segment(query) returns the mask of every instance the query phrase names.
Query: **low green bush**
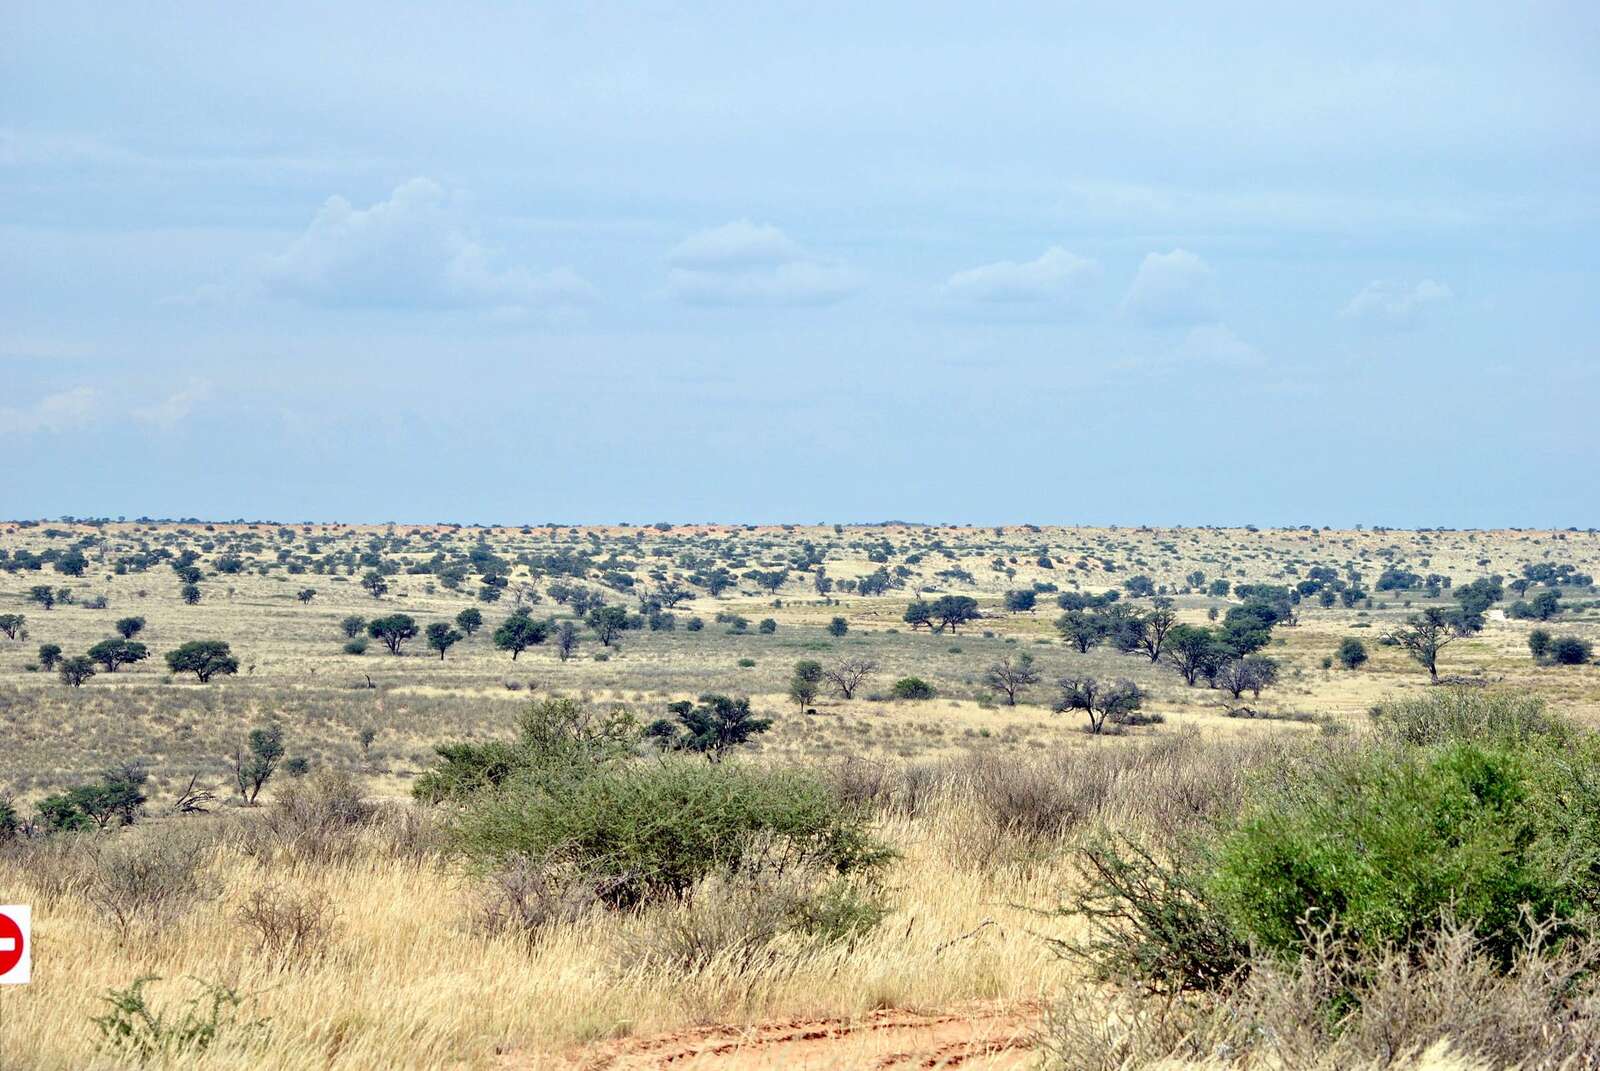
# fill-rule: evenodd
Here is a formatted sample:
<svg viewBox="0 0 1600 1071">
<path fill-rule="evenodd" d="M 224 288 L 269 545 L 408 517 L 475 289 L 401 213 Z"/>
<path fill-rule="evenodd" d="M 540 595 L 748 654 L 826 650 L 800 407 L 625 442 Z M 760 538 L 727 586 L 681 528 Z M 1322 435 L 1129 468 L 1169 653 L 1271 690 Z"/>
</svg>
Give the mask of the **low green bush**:
<svg viewBox="0 0 1600 1071">
<path fill-rule="evenodd" d="M 458 815 L 452 829 L 456 848 L 473 863 L 488 870 L 519 860 L 567 859 L 592 880 L 600 900 L 612 906 L 632 906 L 657 898 L 679 896 L 715 871 L 734 873 L 753 867 L 804 866 L 823 868 L 839 874 L 876 870 L 891 856 L 870 834 L 867 814 L 844 804 L 824 780 L 801 770 L 765 771 L 729 763 L 709 764 L 697 759 L 668 758 L 658 761 L 518 773 L 496 790 L 476 793 Z"/>
</svg>

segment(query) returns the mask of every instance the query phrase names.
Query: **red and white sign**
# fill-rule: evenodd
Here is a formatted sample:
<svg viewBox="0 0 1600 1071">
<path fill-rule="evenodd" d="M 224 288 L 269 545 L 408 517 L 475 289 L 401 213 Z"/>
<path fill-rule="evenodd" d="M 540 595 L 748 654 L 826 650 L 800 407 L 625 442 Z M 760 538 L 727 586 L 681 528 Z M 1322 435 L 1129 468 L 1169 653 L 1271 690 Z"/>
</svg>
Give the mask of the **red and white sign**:
<svg viewBox="0 0 1600 1071">
<path fill-rule="evenodd" d="M 31 981 L 31 907 L 27 905 L 0 905 L 0 985 L 13 984 L 25 984 Z"/>
</svg>

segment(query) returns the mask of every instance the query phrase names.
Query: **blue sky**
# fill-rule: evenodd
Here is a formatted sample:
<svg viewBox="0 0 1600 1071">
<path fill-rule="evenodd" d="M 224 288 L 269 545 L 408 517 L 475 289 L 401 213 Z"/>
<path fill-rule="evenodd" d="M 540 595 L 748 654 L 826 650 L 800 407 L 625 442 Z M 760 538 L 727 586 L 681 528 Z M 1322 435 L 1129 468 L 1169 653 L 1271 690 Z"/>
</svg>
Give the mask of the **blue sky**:
<svg viewBox="0 0 1600 1071">
<path fill-rule="evenodd" d="M 482 521 L 831 520 L 1196 524 L 1591 525 L 1598 523 L 1600 269 L 1600 9 L 1591 4 L 1345 4 L 1289 15 L 1268 5 L 578 4 L 100 5 L 10 5 L 0 24 L 0 513 Z"/>
</svg>

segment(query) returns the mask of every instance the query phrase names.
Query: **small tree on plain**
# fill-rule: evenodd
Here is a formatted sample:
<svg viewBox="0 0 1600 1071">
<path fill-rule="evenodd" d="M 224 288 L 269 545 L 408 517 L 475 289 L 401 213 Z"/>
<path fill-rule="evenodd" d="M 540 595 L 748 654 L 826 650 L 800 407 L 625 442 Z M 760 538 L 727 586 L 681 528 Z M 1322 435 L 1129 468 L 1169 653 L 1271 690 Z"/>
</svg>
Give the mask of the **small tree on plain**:
<svg viewBox="0 0 1600 1071">
<path fill-rule="evenodd" d="M 1014 660 L 1009 658 L 992 664 L 985 671 L 985 684 L 992 690 L 1004 696 L 1006 706 L 1015 706 L 1018 695 L 1039 682 L 1043 678 L 1035 667 L 1032 654 L 1024 653 Z"/>
<path fill-rule="evenodd" d="M 844 659 L 834 665 L 825 672 L 825 677 L 846 701 L 852 699 L 857 688 L 869 677 L 878 671 L 879 666 L 876 661 L 866 658 L 853 657 Z"/>
<path fill-rule="evenodd" d="M 59 665 L 59 676 L 64 683 L 75 688 L 80 686 L 95 675 L 95 663 L 86 656 L 80 655 L 64 659 Z"/>
<path fill-rule="evenodd" d="M 187 605 L 194 605 L 199 603 L 202 599 L 203 595 L 202 591 L 198 585 L 193 583 L 187 583 L 181 587 L 180 592 L 181 597 Z"/>
<path fill-rule="evenodd" d="M 41 667 L 47 672 L 55 668 L 62 656 L 62 649 L 59 645 L 52 643 L 47 643 L 40 646 L 38 654 L 38 660 Z"/>
<path fill-rule="evenodd" d="M 827 631 L 831 636 L 838 637 L 842 637 L 848 633 L 849 629 L 848 621 L 843 616 L 834 616 L 827 627 Z"/>
<path fill-rule="evenodd" d="M 819 691 L 824 672 L 822 665 L 815 660 L 803 660 L 796 663 L 788 687 L 788 695 L 796 701 L 802 711 L 812 703 Z"/>
<path fill-rule="evenodd" d="M 598 606 L 588 612 L 587 623 L 603 646 L 612 646 L 618 635 L 628 627 L 628 614 L 624 608 L 616 606 Z"/>
<path fill-rule="evenodd" d="M 459 612 L 455 618 L 456 624 L 466 637 L 471 637 L 482 626 L 483 620 L 482 612 L 475 607 L 470 607 Z"/>
<path fill-rule="evenodd" d="M 1429 671 L 1431 680 L 1437 684 L 1438 678 L 1437 660 L 1440 652 L 1450 644 L 1474 631 L 1472 618 L 1459 611 L 1453 612 L 1434 607 L 1430 607 L 1408 618 L 1404 624 L 1387 635 L 1394 644 L 1405 650 L 1420 664 Z"/>
<path fill-rule="evenodd" d="M 558 657 L 563 663 L 569 660 L 576 651 L 579 645 L 578 631 L 571 621 L 563 621 L 556 631 L 555 636 L 555 647 Z"/>
<path fill-rule="evenodd" d="M 88 648 L 87 656 L 102 665 L 107 673 L 115 673 L 122 665 L 138 663 L 148 657 L 148 650 L 143 643 L 118 638 L 101 641 Z"/>
<path fill-rule="evenodd" d="M 27 635 L 26 628 L 26 616 L 21 614 L 2 614 L 0 618 L 0 634 L 4 634 L 8 639 L 15 640 L 19 638 L 25 639 Z"/>
<path fill-rule="evenodd" d="M 551 630 L 551 623 L 547 620 L 535 620 L 527 609 L 518 609 L 495 630 L 492 639 L 496 648 L 510 651 L 514 662 L 521 652 L 529 647 L 544 643 Z"/>
<path fill-rule="evenodd" d="M 282 727 L 275 723 L 250 731 L 246 742 L 237 747 L 231 761 L 238 789 L 247 805 L 254 805 L 262 789 L 274 774 L 285 752 Z"/>
<path fill-rule="evenodd" d="M 114 626 L 116 632 L 125 640 L 130 640 L 145 628 L 146 622 L 143 617 L 132 616 L 119 619 Z"/>
<path fill-rule="evenodd" d="M 390 589 L 387 580 L 379 573 L 375 571 L 370 571 L 365 574 L 360 582 L 361 586 L 375 599 L 381 598 Z"/>
<path fill-rule="evenodd" d="M 405 614 L 393 614 L 374 619 L 367 624 L 368 634 L 384 643 L 392 655 L 399 655 L 404 643 L 418 634 L 419 629 L 413 618 Z"/>
<path fill-rule="evenodd" d="M 463 634 L 446 622 L 435 622 L 427 626 L 426 633 L 426 640 L 429 647 L 439 653 L 440 660 L 443 661 L 449 648 L 463 639 Z"/>
<path fill-rule="evenodd" d="M 1068 676 L 1058 680 L 1059 695 L 1052 707 L 1057 713 L 1080 709 L 1087 715 L 1090 733 L 1100 734 L 1108 718 L 1115 723 L 1143 706 L 1143 694 L 1134 682 L 1125 679 L 1114 682 L 1102 682 L 1091 676 L 1077 677 Z"/>
<path fill-rule="evenodd" d="M 1368 661 L 1369 655 L 1364 644 L 1360 639 L 1353 637 L 1347 637 L 1341 643 L 1336 653 L 1336 657 L 1340 664 L 1347 670 L 1355 670 Z"/>
<path fill-rule="evenodd" d="M 309 587 L 298 590 L 296 598 L 303 604 L 308 604 L 313 601 L 317 594 L 317 590 Z"/>
<path fill-rule="evenodd" d="M 56 591 L 51 585 L 35 585 L 29 588 L 28 596 L 31 601 L 40 605 L 46 610 L 52 609 L 57 602 Z"/>
<path fill-rule="evenodd" d="M 218 640 L 200 640 L 185 643 L 165 656 L 166 663 L 172 672 L 193 672 L 201 683 L 208 683 L 214 676 L 236 674 L 239 667 L 239 660 L 232 655 L 229 644 Z"/>
<path fill-rule="evenodd" d="M 353 614 L 343 618 L 340 624 L 341 629 L 347 638 L 354 638 L 362 633 L 366 628 L 366 619 L 360 615 Z"/>
</svg>

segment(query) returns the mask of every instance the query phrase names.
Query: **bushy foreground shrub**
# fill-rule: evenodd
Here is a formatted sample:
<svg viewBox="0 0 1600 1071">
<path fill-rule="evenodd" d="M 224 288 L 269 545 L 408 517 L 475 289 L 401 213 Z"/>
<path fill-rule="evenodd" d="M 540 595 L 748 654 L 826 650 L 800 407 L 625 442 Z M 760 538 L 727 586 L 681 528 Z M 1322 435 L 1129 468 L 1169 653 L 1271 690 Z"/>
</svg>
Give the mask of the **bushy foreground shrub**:
<svg viewBox="0 0 1600 1071">
<path fill-rule="evenodd" d="M 825 778 L 804 771 L 763 769 L 676 755 L 645 758 L 640 727 L 625 712 L 597 713 L 572 700 L 550 699 L 534 704 L 524 718 L 521 736 L 515 743 L 448 745 L 438 749 L 443 762 L 419 780 L 419 797 L 457 803 L 452 829 L 454 848 L 481 872 L 505 874 L 524 867 L 510 910 L 517 914 L 525 901 L 539 914 L 572 898 L 561 883 L 580 880 L 598 901 L 610 907 L 632 907 L 655 899 L 680 898 L 711 875 L 814 870 L 840 875 L 876 871 L 891 854 L 869 834 L 867 812 L 846 802 Z"/>
<path fill-rule="evenodd" d="M 866 815 L 846 807 L 822 779 L 801 771 L 768 771 L 691 759 L 670 758 L 618 766 L 519 774 L 497 789 L 475 795 L 457 817 L 454 830 L 458 849 L 479 866 L 502 866 L 518 859 L 568 858 L 593 881 L 599 899 L 612 906 L 631 906 L 655 898 L 681 895 L 714 872 L 768 868 L 819 867 L 841 874 L 873 869 L 887 861 L 888 852 L 869 835 Z"/>
<path fill-rule="evenodd" d="M 1600 743 L 1529 702 L 1476 692 L 1439 693 L 1377 712 L 1379 739 L 1359 747 L 1342 742 L 1278 759 L 1260 771 L 1237 816 L 1186 843 L 1164 845 L 1159 853 L 1135 841 L 1102 839 L 1083 849 L 1085 881 L 1065 913 L 1089 920 L 1089 938 L 1063 947 L 1090 960 L 1102 974 L 1159 992 L 1236 994 L 1265 963 L 1292 974 L 1304 961 L 1341 959 L 1338 1003 L 1323 1010 L 1334 1017 L 1348 1014 L 1384 957 L 1415 956 L 1447 932 L 1459 933 L 1489 970 L 1509 973 L 1556 946 L 1594 940 L 1600 895 Z"/>
</svg>

